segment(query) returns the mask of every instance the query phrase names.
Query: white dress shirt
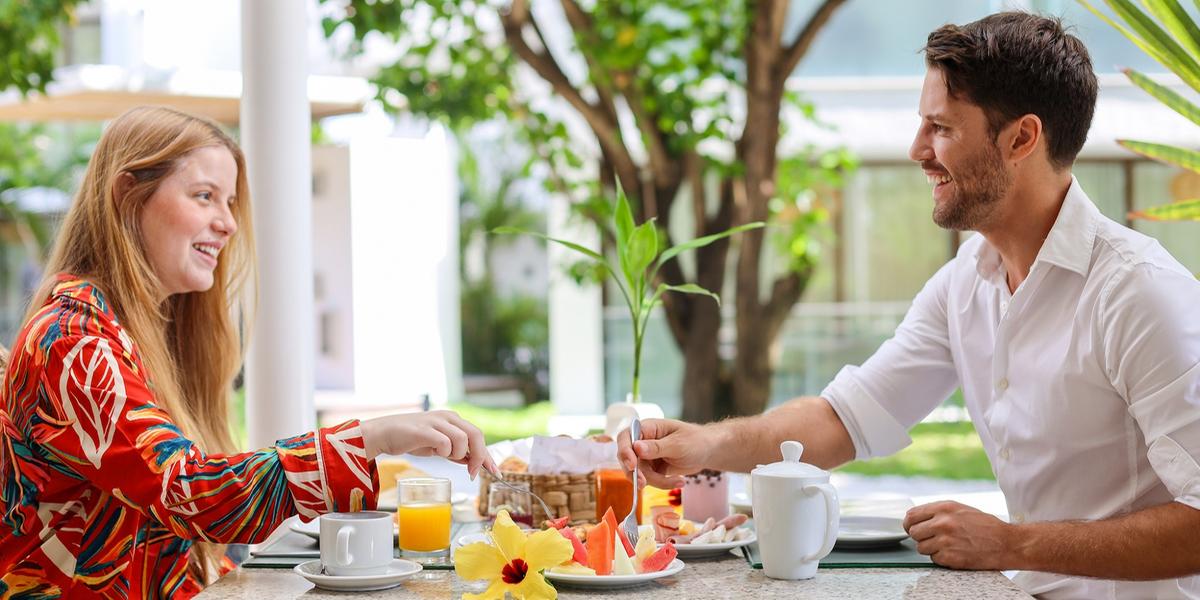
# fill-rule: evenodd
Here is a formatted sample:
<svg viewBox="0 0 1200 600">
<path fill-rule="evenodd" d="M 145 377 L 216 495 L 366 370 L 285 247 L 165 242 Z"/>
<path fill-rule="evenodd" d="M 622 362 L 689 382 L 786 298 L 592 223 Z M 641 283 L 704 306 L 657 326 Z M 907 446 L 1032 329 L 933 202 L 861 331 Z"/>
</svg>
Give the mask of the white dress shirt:
<svg viewBox="0 0 1200 600">
<path fill-rule="evenodd" d="M 1004 496 L 1012 522 L 1103 519 L 1174 501 L 1200 509 L 1200 282 L 1156 242 L 1101 215 L 1074 178 L 1057 217 L 1025 281 L 1010 295 L 1000 254 L 980 235 L 973 236 L 924 286 L 894 336 L 860 367 L 846 366 L 822 393 L 848 429 L 860 459 L 891 454 L 912 443 L 907 432 L 959 387 Z M 1046 598 L 1200 598 L 1200 576 L 1150 582 L 1108 581 L 1022 571 L 1013 578 L 1025 591 Z"/>
</svg>

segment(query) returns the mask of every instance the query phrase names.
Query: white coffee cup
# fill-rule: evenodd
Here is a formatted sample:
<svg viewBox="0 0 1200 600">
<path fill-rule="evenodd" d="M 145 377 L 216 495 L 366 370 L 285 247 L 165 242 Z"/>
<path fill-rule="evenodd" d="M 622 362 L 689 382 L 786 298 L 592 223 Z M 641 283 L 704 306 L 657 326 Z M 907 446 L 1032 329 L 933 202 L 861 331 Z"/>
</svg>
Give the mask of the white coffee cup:
<svg viewBox="0 0 1200 600">
<path fill-rule="evenodd" d="M 385 574 L 394 557 L 393 550 L 393 517 L 390 513 L 377 511 L 331 513 L 320 516 L 320 561 L 326 574 L 340 576 L 357 576 Z"/>
</svg>

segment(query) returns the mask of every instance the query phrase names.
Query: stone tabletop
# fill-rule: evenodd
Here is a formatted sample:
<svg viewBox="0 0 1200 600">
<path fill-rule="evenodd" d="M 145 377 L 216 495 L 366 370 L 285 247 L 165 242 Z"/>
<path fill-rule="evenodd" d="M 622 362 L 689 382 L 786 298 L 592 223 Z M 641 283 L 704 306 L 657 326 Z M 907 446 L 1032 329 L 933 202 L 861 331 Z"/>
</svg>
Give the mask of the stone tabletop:
<svg viewBox="0 0 1200 600">
<path fill-rule="evenodd" d="M 760 570 L 751 569 L 743 559 L 731 556 L 723 559 L 690 562 L 679 575 L 634 588 L 609 591 L 576 590 L 559 585 L 559 597 L 568 600 L 578 598 L 592 600 L 645 598 L 694 600 L 714 598 L 806 598 L 867 600 L 888 598 L 921 599 L 965 598 L 988 599 L 1030 598 L 999 572 L 978 572 L 937 569 L 821 569 L 815 579 L 803 581 L 779 581 L 766 578 Z M 393 589 L 366 593 L 331 592 L 319 589 L 288 569 L 254 569 L 240 568 L 221 579 L 198 596 L 198 600 L 244 599 L 265 600 L 302 598 L 306 599 L 359 597 L 380 598 L 457 599 L 465 592 L 477 593 L 483 590 L 482 584 L 462 581 L 452 571 L 426 571 Z"/>
</svg>

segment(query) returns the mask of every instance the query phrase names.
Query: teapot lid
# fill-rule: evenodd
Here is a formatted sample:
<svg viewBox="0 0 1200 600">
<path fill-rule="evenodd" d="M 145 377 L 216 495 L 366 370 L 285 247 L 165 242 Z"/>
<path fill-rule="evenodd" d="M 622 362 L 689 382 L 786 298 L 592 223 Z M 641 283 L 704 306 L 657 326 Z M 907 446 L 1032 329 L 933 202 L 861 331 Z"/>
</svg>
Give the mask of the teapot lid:
<svg viewBox="0 0 1200 600">
<path fill-rule="evenodd" d="M 780 448 L 784 460 L 766 465 L 760 465 L 752 471 L 751 475 L 785 478 L 812 478 L 828 481 L 830 473 L 811 464 L 799 462 L 804 449 L 803 444 L 797 441 L 786 441 L 781 443 Z"/>
</svg>

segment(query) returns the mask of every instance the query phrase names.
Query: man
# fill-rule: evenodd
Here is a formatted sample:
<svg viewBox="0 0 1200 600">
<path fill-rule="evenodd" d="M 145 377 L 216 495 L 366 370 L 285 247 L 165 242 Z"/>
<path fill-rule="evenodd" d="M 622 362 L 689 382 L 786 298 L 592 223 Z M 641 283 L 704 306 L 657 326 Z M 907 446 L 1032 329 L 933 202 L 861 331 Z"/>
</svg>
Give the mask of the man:
<svg viewBox="0 0 1200 600">
<path fill-rule="evenodd" d="M 799 398 L 764 415 L 702 426 L 666 420 L 644 421 L 643 440 L 630 447 L 628 433 L 621 437 L 620 457 L 628 469 L 639 459 L 649 482 L 664 487 L 703 467 L 742 471 L 779 459 L 779 442 L 793 438 L 805 443 L 805 461 L 825 467 L 892 453 L 912 442 L 906 432 L 959 387 L 1006 499 L 1011 523 L 957 503 L 943 502 L 912 508 L 903 522 L 921 552 L 951 568 L 1021 570 L 1014 580 L 1028 592 L 1050 598 L 1200 597 L 1200 542 L 1200 283 L 1156 242 L 1100 215 L 1069 170 L 1088 133 L 1098 87 L 1086 48 L 1054 20 L 1021 13 L 1001 13 L 961 27 L 948 25 L 932 32 L 924 49 L 927 69 L 918 111 L 922 121 L 909 153 L 933 183 L 933 220 L 943 228 L 979 231 L 925 285 L 893 337 L 860 367 L 845 367 L 819 397 Z"/>
</svg>

